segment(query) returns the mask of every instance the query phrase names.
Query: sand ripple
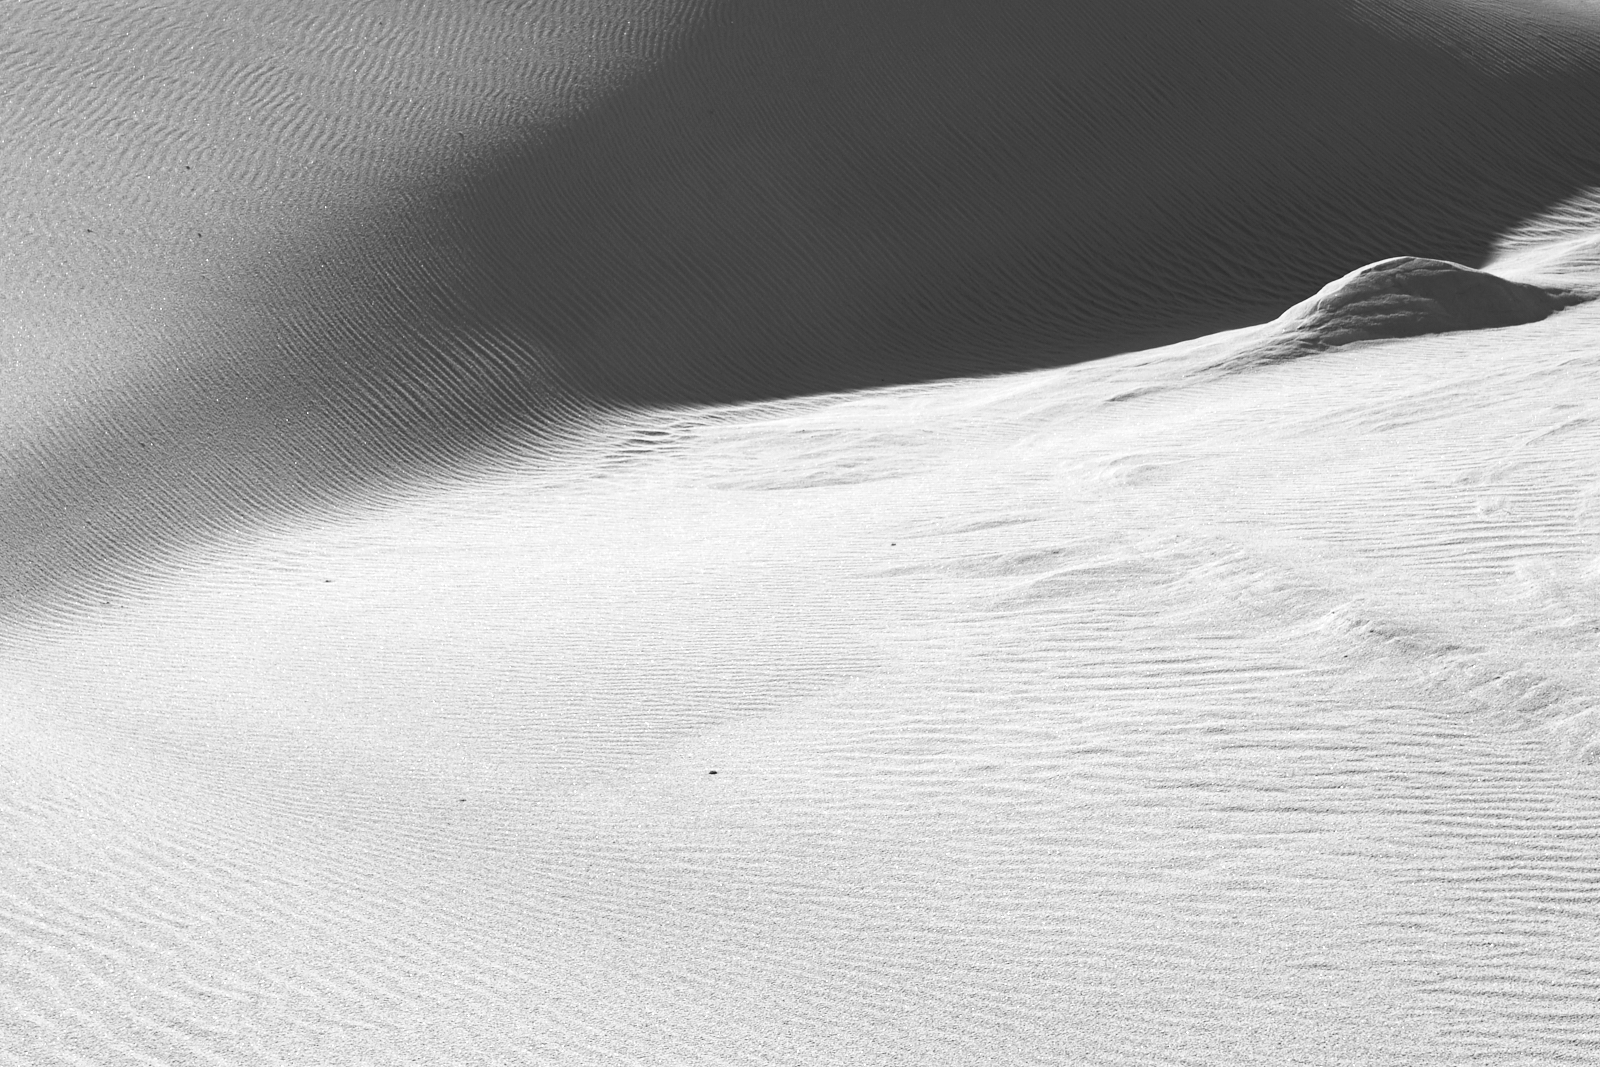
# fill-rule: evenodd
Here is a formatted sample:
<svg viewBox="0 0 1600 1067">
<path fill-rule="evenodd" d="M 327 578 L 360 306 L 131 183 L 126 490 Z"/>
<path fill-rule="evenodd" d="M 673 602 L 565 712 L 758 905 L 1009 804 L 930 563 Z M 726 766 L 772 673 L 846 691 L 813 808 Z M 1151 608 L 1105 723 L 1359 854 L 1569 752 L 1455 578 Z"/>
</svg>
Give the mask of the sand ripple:
<svg viewBox="0 0 1600 1067">
<path fill-rule="evenodd" d="M 264 3 L 13 4 L 0 72 L 5 293 L 0 479 L 0 1059 L 3 1065 L 608 1063 L 1591 1064 L 1600 1059 L 1600 685 L 1600 306 L 1565 299 L 1592 292 L 1600 36 L 1581 8 L 1473 3 L 1127 2 Z M 1080 365 L 998 377 L 1222 328 L 1238 330 Z"/>
<path fill-rule="evenodd" d="M 1373 343 L 1107 403 L 1140 379 L 1188 374 L 1184 347 L 1041 374 L 898 390 L 855 398 L 625 419 L 559 469 L 507 470 L 360 520 L 302 524 L 205 552 L 137 600 L 90 606 L 48 630 L 6 631 L 0 813 L 8 844 L 0 887 L 0 1057 L 12 1062 L 720 1062 L 1208 1064 L 1591 1063 L 1597 1054 L 1597 797 L 1597 375 L 1592 304 L 1522 327 Z"/>
<path fill-rule="evenodd" d="M 0 596 L 21 606 L 135 576 L 167 548 L 279 516 L 387 500 L 442 473 L 549 444 L 601 408 L 749 400 L 1051 365 L 1265 320 L 1359 265 L 1399 254 L 1480 264 L 1505 230 L 1596 183 L 1600 36 L 1569 14 L 1438 2 L 1420 29 L 1411 6 L 1147 1 L 925 3 L 725 3 L 419 7 L 270 5 L 240 22 L 191 4 L 87 14 L 54 2 L 22 9 L 8 125 L 26 165 L 11 183 L 12 291 L 23 294 L 5 456 L 7 561 Z"/>
</svg>

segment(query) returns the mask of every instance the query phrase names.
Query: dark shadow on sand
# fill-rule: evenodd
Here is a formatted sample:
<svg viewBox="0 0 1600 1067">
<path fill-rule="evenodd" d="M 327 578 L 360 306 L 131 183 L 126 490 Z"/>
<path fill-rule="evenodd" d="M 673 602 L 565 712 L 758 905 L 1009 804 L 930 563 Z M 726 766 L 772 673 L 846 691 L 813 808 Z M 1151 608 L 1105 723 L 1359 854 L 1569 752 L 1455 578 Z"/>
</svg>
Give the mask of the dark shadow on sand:
<svg viewBox="0 0 1600 1067">
<path fill-rule="evenodd" d="M 570 424 L 597 408 L 766 399 L 1063 364 L 1261 321 L 1362 263 L 1402 253 L 1479 265 L 1499 232 L 1600 177 L 1600 49 L 1566 41 L 1564 60 L 1532 43 L 1475 59 L 1350 20 L 1343 7 L 1262 0 L 737 0 L 719 5 L 665 62 L 562 126 L 493 159 L 465 163 L 448 185 L 411 191 L 412 211 L 374 215 L 299 247 L 261 251 L 252 296 L 193 340 L 205 372 L 158 383 L 73 427 L 22 466 L 3 528 L 7 552 L 0 592 L 14 606 L 117 575 L 166 546 L 285 513 L 398 491 L 410 480 Z"/>
</svg>

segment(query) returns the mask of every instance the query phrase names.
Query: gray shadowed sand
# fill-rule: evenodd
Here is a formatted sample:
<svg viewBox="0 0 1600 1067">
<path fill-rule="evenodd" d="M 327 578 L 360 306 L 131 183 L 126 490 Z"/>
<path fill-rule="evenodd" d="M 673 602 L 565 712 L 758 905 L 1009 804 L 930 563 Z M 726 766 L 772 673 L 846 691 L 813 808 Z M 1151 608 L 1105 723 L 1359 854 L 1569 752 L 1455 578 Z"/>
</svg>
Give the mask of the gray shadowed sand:
<svg viewBox="0 0 1600 1067">
<path fill-rule="evenodd" d="M 154 559 L 191 543 L 288 516 L 404 497 L 412 485 L 556 445 L 609 409 L 758 400 L 1057 365 L 1263 321 L 1359 265 L 1399 253 L 1481 264 L 1503 232 L 1599 180 L 1600 50 L 1593 21 L 1560 7 L 1143 0 L 734 3 L 468 6 L 450 11 L 264 6 L 240 32 L 201 4 L 75 23 L 42 4 L 12 116 L 38 215 L 17 215 L 20 301 L 40 310 L 18 342 L 6 448 L 0 598 L 16 612 L 138 580 Z M 101 205 L 79 233 L 49 226 L 78 199 Z"/>
</svg>

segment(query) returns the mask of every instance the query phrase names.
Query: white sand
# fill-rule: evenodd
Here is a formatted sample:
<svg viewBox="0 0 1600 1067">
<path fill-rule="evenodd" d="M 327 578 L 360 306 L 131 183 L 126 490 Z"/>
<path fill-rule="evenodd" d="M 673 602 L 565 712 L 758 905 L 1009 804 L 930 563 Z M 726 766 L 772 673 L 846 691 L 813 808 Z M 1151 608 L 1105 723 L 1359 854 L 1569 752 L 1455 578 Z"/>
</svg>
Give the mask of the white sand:
<svg viewBox="0 0 1600 1067">
<path fill-rule="evenodd" d="M 133 219 L 115 256 L 68 248 L 66 227 L 5 265 L 17 290 L 14 414 L 1 433 L 9 484 L 0 663 L 0 1064 L 1590 1064 L 1600 1060 L 1600 356 L 1600 302 L 1531 315 L 1519 284 L 1586 295 L 1600 287 L 1585 193 L 1567 194 L 1505 236 L 1490 276 L 1431 266 L 1362 273 L 1275 322 L 1060 369 L 751 403 L 665 403 L 600 415 L 604 394 L 546 382 L 566 417 L 559 446 L 531 416 L 443 461 L 431 447 L 457 424 L 420 401 L 409 422 L 366 421 L 356 393 L 314 394 L 351 407 L 297 423 L 269 404 L 233 440 L 168 376 L 217 383 L 258 356 L 264 389 L 299 358 L 217 325 L 248 299 L 189 295 L 195 265 L 151 235 L 197 208 L 164 193 L 142 217 L 124 195 L 139 167 L 90 149 L 18 183 L 53 211 L 75 184 L 104 186 L 99 218 Z M 234 234 L 248 252 L 271 226 L 315 230 L 294 182 L 264 181 L 286 200 L 250 219 L 249 152 L 219 132 Z M 428 156 L 436 117 L 351 127 L 390 159 L 353 163 L 348 195 L 373 195 L 400 161 Z M 395 70 L 429 71 L 427 41 L 489 41 L 497 8 L 467 33 L 394 11 L 417 41 Z M 158 344 L 172 311 L 171 294 L 237 350 Z M 593 59 L 628 19 L 614 10 L 550 37 Z M 358 479 L 325 455 L 372 461 L 367 425 L 391 435 L 383 478 Z M 107 356 L 111 401 L 82 338 L 114 338 L 131 322 L 145 332 Z M 1455 48 L 1507 12 L 1478 3 L 1447 25 Z M 396 380 L 479 397 L 468 373 Z M 110 463 L 164 425 L 156 460 Z M 482 332 L 483 366 L 529 351 Z M 249 255 L 214 248 L 215 262 L 248 278 Z M 346 33 L 359 19 L 304 31 L 310 41 Z M 380 292 L 363 277 L 329 301 Z"/>
<path fill-rule="evenodd" d="M 1585 1063 L 1600 1055 L 1596 747 L 1600 446 L 1600 308 L 1582 307 L 1528 327 L 1366 345 L 1114 403 L 1131 386 L 1182 376 L 1186 347 L 1051 372 L 656 422 L 669 444 L 631 458 L 622 443 L 562 468 L 475 482 L 360 521 L 289 530 L 196 557 L 149 595 L 13 642 L 0 703 L 6 710 L 5 1046 L 13 1062 L 461 1062 L 586 1062 Z"/>
</svg>

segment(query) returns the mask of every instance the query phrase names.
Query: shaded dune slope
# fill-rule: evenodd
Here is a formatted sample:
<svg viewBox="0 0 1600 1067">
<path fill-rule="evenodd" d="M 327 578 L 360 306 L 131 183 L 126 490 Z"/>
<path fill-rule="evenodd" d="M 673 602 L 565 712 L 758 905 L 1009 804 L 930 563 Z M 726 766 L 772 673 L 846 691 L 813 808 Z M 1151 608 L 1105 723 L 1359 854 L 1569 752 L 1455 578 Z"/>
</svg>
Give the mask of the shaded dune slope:
<svg viewBox="0 0 1600 1067">
<path fill-rule="evenodd" d="M 738 0 L 681 12 L 695 27 L 660 64 L 566 122 L 412 190 L 404 204 L 322 232 L 315 241 L 251 251 L 242 268 L 254 282 L 225 313 L 203 317 L 162 374 L 17 446 L 0 534 L 9 552 L 0 595 L 16 606 L 118 578 L 136 558 L 240 522 L 395 491 L 425 474 L 530 443 L 603 408 L 740 401 L 1047 366 L 1261 321 L 1356 266 L 1397 253 L 1481 264 L 1501 232 L 1600 179 L 1600 35 L 1564 15 L 1552 34 L 1535 16 L 1436 5 L 1424 31 L 1388 5 L 1093 0 L 1083 3 L 862 0 L 800 4 Z"/>
</svg>

